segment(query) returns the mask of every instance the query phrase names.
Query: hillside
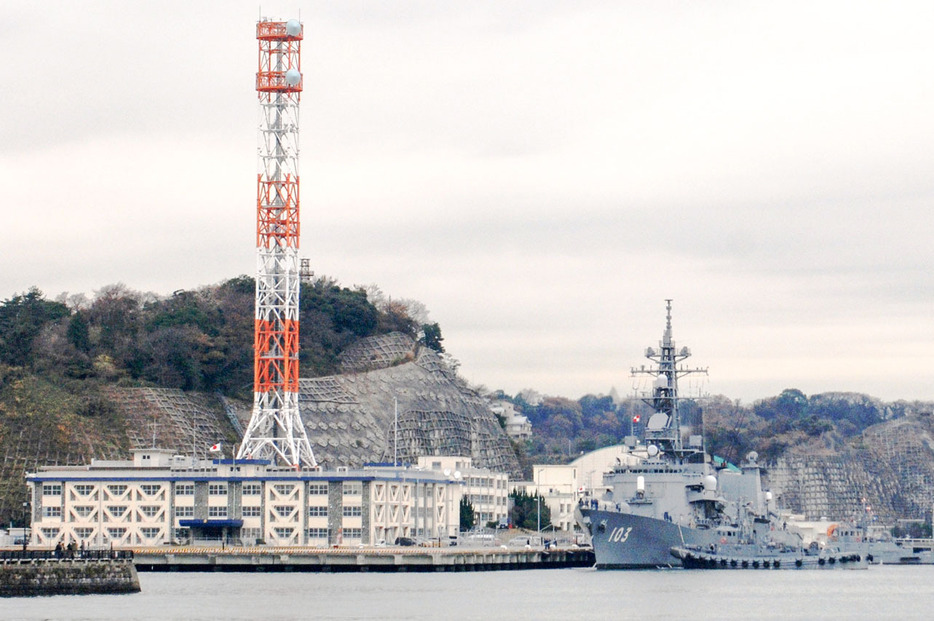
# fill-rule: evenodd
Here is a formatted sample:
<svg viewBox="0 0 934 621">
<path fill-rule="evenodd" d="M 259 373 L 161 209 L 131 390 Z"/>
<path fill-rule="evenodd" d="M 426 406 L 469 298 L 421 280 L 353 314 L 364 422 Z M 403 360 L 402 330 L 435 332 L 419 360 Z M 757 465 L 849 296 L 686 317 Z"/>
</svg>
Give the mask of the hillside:
<svg viewBox="0 0 934 621">
<path fill-rule="evenodd" d="M 100 289 L 92 300 L 80 295 L 52 302 L 35 289 L 0 303 L 0 450 L 4 457 L 0 473 L 0 521 L 20 522 L 25 495 L 23 474 L 42 465 L 84 464 L 93 459 L 125 458 L 131 448 L 157 446 L 205 458 L 211 445 L 220 441 L 230 455 L 249 419 L 252 405 L 253 279 L 243 276 L 215 285 L 162 298 L 116 285 Z M 452 372 L 444 360 L 440 327 L 412 318 L 425 313 L 417 302 L 389 300 L 377 290 L 348 289 L 325 277 L 301 285 L 300 408 L 318 461 L 327 466 L 360 466 L 368 462 L 391 460 L 394 453 L 409 461 L 421 454 L 468 454 L 477 464 L 520 475 L 513 448 L 483 399 Z M 394 401 L 399 404 L 398 440 L 394 435 Z"/>
<path fill-rule="evenodd" d="M 703 428 L 709 452 L 738 464 L 750 451 L 758 452 L 760 463 L 767 464 L 769 483 L 781 507 L 815 520 L 822 517 L 842 520 L 863 515 L 870 506 L 872 515 L 889 524 L 899 519 L 925 520 L 930 524 L 934 490 L 934 403 L 901 401 L 888 403 L 859 393 L 824 393 L 809 396 L 790 388 L 779 395 L 744 406 L 722 395 L 684 404 L 684 419 L 692 434 Z M 525 448 L 525 461 L 537 463 L 565 463 L 582 452 L 613 444 L 632 429 L 640 435 L 640 423 L 630 423 L 636 415 L 647 421 L 647 405 L 635 400 L 589 395 L 577 400 L 549 397 L 533 405 L 521 397 L 510 398 L 533 423 L 533 437 Z"/>
<path fill-rule="evenodd" d="M 23 474 L 45 464 L 83 464 L 93 459 L 125 457 L 130 449 L 155 445 L 203 457 L 211 445 L 221 441 L 230 453 L 249 418 L 252 402 L 253 280 L 243 276 L 215 285 L 160 298 L 118 285 L 102 288 L 91 300 L 82 295 L 51 301 L 34 289 L 0 304 L 0 520 L 20 522 L 25 494 Z M 302 284 L 300 408 L 318 461 L 329 467 L 399 459 L 408 462 L 423 454 L 470 454 L 478 465 L 529 478 L 532 463 L 566 463 L 583 452 L 618 443 L 623 436 L 642 431 L 632 418 L 647 420 L 647 406 L 638 400 L 590 394 L 578 399 L 478 393 L 453 371 L 444 354 L 440 326 L 412 318 L 425 315 L 418 303 L 389 300 L 376 290 L 346 289 L 326 277 Z M 704 430 L 709 451 L 737 463 L 752 450 L 768 465 L 772 488 L 783 507 L 810 517 L 846 518 L 862 513 L 868 505 L 881 520 L 928 518 L 934 499 L 934 403 L 885 402 L 861 394 L 827 393 L 809 396 L 793 389 L 746 406 L 721 395 L 686 405 L 683 419 L 694 434 Z M 533 439 L 513 446 L 487 405 L 490 398 L 509 399 L 533 424 Z"/>
</svg>

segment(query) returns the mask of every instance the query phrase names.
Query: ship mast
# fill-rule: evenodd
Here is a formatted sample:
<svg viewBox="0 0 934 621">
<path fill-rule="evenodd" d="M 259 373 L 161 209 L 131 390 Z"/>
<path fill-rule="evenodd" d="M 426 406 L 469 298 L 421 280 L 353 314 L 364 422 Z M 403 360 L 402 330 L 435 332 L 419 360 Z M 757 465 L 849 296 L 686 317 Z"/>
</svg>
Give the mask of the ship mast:
<svg viewBox="0 0 934 621">
<path fill-rule="evenodd" d="M 654 446 L 663 453 L 682 458 L 690 453 L 702 452 L 702 447 L 692 447 L 684 448 L 681 436 L 680 398 L 678 391 L 678 379 L 689 374 L 700 373 L 707 374 L 707 368 L 686 368 L 677 364 L 690 357 L 691 353 L 687 346 L 678 351 L 673 337 L 671 316 L 672 300 L 666 299 L 666 325 L 658 351 L 650 347 L 645 350 L 645 357 L 654 362 L 654 368 L 631 368 L 632 376 L 648 375 L 654 377 L 651 392 L 643 394 L 642 400 L 652 408 L 654 412 L 647 422 L 645 432 L 645 441 L 648 446 Z"/>
</svg>

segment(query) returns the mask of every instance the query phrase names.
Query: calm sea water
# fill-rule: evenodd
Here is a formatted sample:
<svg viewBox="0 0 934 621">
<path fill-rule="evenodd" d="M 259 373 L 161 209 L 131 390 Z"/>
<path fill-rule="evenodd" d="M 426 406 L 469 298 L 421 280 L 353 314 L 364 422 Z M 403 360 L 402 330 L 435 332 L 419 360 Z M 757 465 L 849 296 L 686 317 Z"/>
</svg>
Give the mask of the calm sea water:
<svg viewBox="0 0 934 621">
<path fill-rule="evenodd" d="M 116 596 L 66 596 L 0 600 L 0 619 L 92 619 L 137 620 L 176 619 L 307 619 L 338 620 L 363 619 L 433 620 L 610 619 L 714 619 L 718 620 L 931 619 L 934 602 L 934 566 L 878 567 L 852 571 L 600 571 L 581 569 L 504 572 L 423 574 L 140 574 L 142 593 Z"/>
</svg>

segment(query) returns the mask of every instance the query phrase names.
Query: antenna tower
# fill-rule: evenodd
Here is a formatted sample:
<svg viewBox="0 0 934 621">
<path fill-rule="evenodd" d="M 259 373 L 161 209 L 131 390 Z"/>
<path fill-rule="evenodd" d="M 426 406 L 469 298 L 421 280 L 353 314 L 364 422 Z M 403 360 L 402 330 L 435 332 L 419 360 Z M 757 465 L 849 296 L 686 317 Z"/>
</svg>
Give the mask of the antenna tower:
<svg viewBox="0 0 934 621">
<path fill-rule="evenodd" d="M 652 407 L 655 412 L 646 424 L 645 438 L 646 442 L 655 442 L 665 451 L 681 456 L 685 453 L 681 436 L 681 424 L 680 405 L 683 400 L 678 391 L 678 381 L 681 376 L 697 373 L 707 375 L 707 368 L 686 368 L 677 364 L 691 356 L 690 348 L 684 347 L 678 350 L 673 338 L 672 323 L 672 299 L 666 299 L 666 326 L 658 351 L 650 347 L 646 349 L 645 356 L 657 365 L 653 368 L 631 368 L 632 376 L 645 375 L 655 376 L 651 393 L 643 397 L 643 401 Z M 690 452 L 700 452 L 692 448 Z"/>
<path fill-rule="evenodd" d="M 269 21 L 261 18 L 256 29 L 259 51 L 256 85 L 261 113 L 259 140 L 259 170 L 257 182 L 257 265 L 254 343 L 254 404 L 251 419 L 237 455 L 238 459 L 267 459 L 297 468 L 317 466 L 298 409 L 299 375 L 298 364 L 299 342 L 299 177 L 298 173 L 299 107 L 302 84 L 300 57 L 303 26 L 299 20 Z"/>
</svg>

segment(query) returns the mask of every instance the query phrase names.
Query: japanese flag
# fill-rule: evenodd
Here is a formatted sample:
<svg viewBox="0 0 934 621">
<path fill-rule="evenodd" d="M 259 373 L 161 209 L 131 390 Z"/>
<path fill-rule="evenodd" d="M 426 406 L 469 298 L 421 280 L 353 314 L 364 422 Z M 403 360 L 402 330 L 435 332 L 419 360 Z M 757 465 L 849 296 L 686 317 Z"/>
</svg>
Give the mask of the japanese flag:
<svg viewBox="0 0 934 621">
<path fill-rule="evenodd" d="M 222 447 L 221 443 L 216 443 L 210 447 L 210 452 L 214 453 L 218 453 L 222 451 Z"/>
</svg>

